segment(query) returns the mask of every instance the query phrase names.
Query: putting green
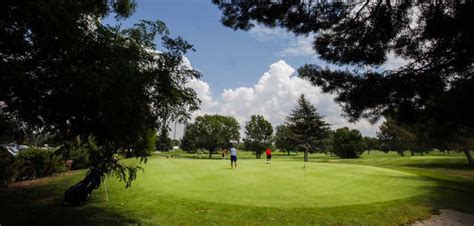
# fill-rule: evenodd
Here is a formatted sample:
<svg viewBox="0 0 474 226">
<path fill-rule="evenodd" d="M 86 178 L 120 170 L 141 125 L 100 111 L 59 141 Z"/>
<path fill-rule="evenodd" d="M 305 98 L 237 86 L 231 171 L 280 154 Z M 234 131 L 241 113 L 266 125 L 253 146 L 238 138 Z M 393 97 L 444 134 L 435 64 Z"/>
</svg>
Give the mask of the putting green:
<svg viewBox="0 0 474 226">
<path fill-rule="evenodd" d="M 195 160 L 173 159 L 152 159 L 146 164 L 145 173 L 133 184 L 137 185 L 147 193 L 154 194 L 170 195 L 182 198 L 210 202 L 267 207 L 288 208 L 328 207 L 382 202 L 407 198 L 419 195 L 428 190 L 426 186 L 435 186 L 431 183 L 415 175 L 399 171 L 377 167 L 348 164 L 326 163 L 311 163 L 280 161 L 274 161 L 270 164 L 266 164 L 264 160 L 239 160 L 239 170 L 229 170 L 229 161 L 223 160 Z"/>
</svg>

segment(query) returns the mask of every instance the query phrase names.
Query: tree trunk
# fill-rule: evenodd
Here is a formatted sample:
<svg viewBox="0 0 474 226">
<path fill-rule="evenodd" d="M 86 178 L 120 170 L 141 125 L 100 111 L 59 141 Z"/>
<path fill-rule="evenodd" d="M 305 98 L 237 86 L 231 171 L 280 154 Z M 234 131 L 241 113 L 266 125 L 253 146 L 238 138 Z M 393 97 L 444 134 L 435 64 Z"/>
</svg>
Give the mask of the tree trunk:
<svg viewBox="0 0 474 226">
<path fill-rule="evenodd" d="M 259 159 L 259 154 L 260 153 L 256 152 L 256 159 Z"/>
<path fill-rule="evenodd" d="M 308 162 L 308 152 L 310 151 L 306 150 L 304 152 L 304 162 Z"/>
<path fill-rule="evenodd" d="M 403 157 L 404 156 L 404 152 L 402 151 L 398 151 L 398 154 Z"/>
<path fill-rule="evenodd" d="M 468 163 L 470 166 L 474 166 L 474 164 L 472 158 L 471 151 L 469 150 L 463 150 L 463 151 L 465 154 L 468 161 Z"/>
<path fill-rule="evenodd" d="M 212 154 L 213 150 L 211 147 L 209 150 L 209 159 L 212 159 Z"/>
<path fill-rule="evenodd" d="M 287 151 L 287 155 L 290 156 L 290 151 Z"/>
<path fill-rule="evenodd" d="M 410 149 L 411 156 L 415 156 L 415 152 L 411 150 Z"/>
</svg>

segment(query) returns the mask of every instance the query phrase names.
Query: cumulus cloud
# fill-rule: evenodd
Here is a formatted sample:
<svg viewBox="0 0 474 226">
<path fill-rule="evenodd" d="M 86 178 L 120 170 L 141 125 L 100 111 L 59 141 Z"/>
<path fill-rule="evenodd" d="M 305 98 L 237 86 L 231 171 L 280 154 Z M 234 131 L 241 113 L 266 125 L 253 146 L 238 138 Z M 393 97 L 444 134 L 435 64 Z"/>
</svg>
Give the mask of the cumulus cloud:
<svg viewBox="0 0 474 226">
<path fill-rule="evenodd" d="M 193 113 L 194 117 L 199 115 L 206 114 L 204 113 L 210 114 L 214 112 L 219 103 L 213 99 L 208 83 L 198 79 L 194 79 L 189 82 L 188 82 L 187 86 L 194 89 L 197 94 L 198 98 L 202 101 L 200 107 L 201 109 Z"/>
<path fill-rule="evenodd" d="M 373 125 L 364 119 L 356 123 L 349 123 L 346 119 L 341 116 L 342 112 L 341 107 L 333 101 L 334 96 L 330 94 L 324 94 L 319 87 L 315 87 L 308 82 L 294 75 L 295 69 L 282 60 L 270 65 L 269 70 L 264 73 L 255 85 L 247 87 L 239 87 L 231 89 L 225 89 L 216 97 L 212 95 L 211 90 L 208 84 L 201 80 L 193 80 L 187 86 L 194 88 L 202 102 L 201 109 L 193 114 L 194 117 L 205 114 L 218 114 L 234 116 L 240 123 L 242 128 L 242 133 L 245 122 L 249 120 L 251 115 L 258 114 L 262 115 L 275 126 L 283 123 L 293 107 L 296 105 L 297 98 L 303 93 L 311 103 L 316 106 L 319 112 L 332 127 L 334 129 L 346 126 L 360 130 L 364 135 L 371 136 L 375 135 L 380 123 Z M 182 133 L 182 128 L 178 128 L 177 133 L 177 137 L 181 137 Z"/>
</svg>

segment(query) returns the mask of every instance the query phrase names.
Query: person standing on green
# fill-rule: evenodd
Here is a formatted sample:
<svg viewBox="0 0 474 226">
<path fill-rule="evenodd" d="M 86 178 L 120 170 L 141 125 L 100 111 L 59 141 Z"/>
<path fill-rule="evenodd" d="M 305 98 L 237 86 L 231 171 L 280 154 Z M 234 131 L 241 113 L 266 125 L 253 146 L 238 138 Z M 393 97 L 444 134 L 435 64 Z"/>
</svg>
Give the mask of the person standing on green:
<svg viewBox="0 0 474 226">
<path fill-rule="evenodd" d="M 269 148 L 267 149 L 266 149 L 267 163 L 267 164 L 270 163 L 271 159 L 271 157 L 272 153 L 270 148 Z"/>
<path fill-rule="evenodd" d="M 236 148 L 232 146 L 230 149 L 230 153 L 231 165 L 231 169 L 233 169 L 235 164 L 235 169 L 237 169 L 237 150 Z"/>
</svg>

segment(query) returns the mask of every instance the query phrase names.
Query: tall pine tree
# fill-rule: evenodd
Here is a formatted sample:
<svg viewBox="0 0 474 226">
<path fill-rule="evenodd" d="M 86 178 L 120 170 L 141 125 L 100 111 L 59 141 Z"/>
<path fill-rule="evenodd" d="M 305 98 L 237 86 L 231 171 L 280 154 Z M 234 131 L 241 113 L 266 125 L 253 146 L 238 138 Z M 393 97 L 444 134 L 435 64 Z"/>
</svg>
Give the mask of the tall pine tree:
<svg viewBox="0 0 474 226">
<path fill-rule="evenodd" d="M 310 150 L 315 151 L 321 150 L 324 145 L 326 139 L 328 138 L 330 129 L 329 124 L 324 121 L 322 116 L 317 112 L 316 108 L 307 101 L 304 95 L 301 95 L 298 100 L 298 103 L 287 118 L 286 124 L 291 132 L 291 141 L 300 151 L 304 151 L 304 161 L 307 162 L 308 160 L 308 154 Z"/>
</svg>

